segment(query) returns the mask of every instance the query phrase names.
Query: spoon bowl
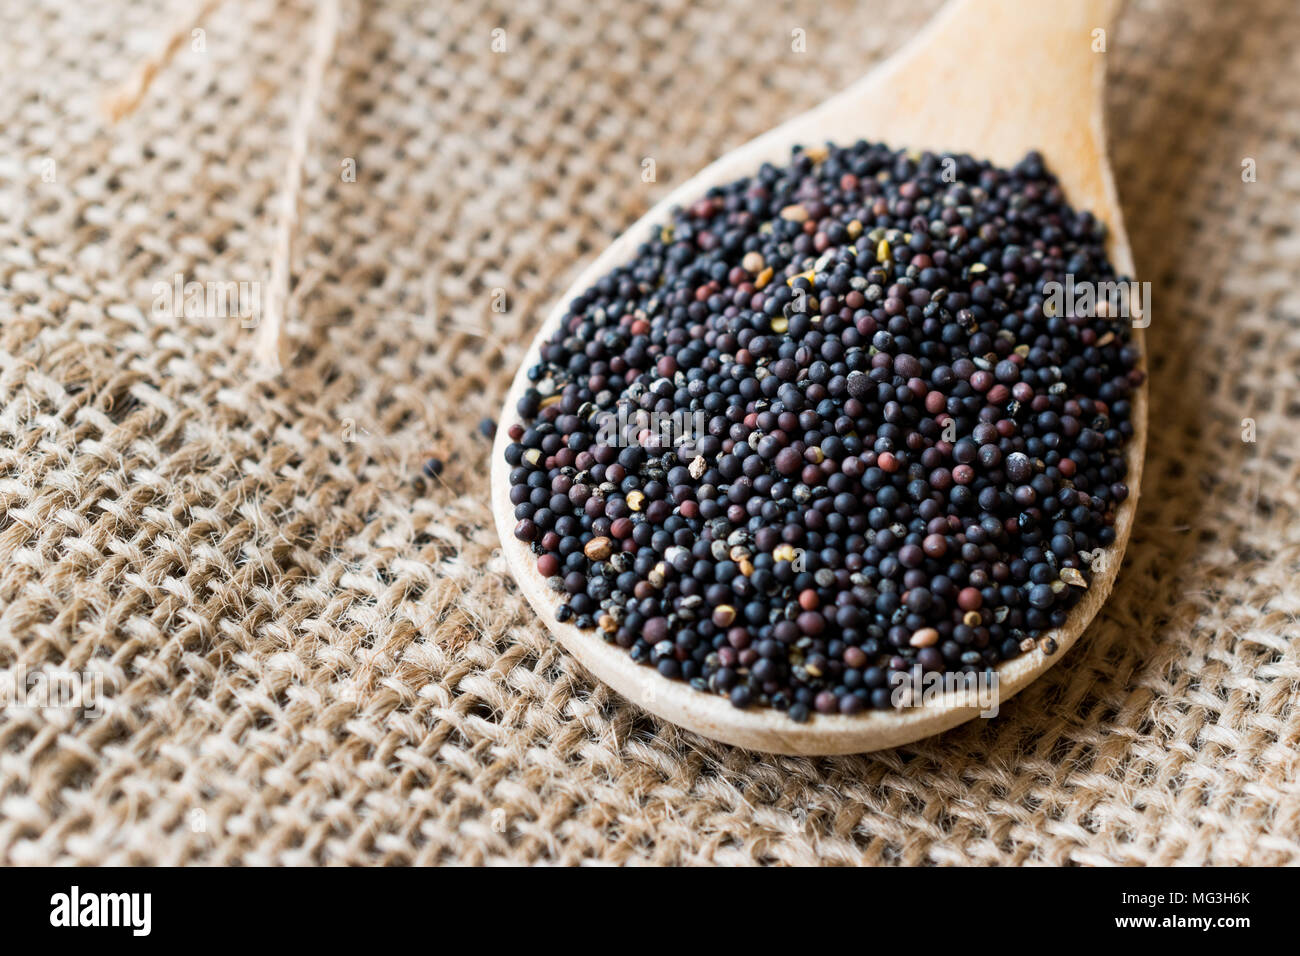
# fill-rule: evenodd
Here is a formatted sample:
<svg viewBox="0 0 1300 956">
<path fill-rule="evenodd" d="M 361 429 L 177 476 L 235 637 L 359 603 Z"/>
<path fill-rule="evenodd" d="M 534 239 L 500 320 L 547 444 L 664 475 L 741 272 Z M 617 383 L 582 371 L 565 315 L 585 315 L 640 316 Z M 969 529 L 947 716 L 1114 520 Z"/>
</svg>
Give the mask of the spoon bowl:
<svg viewBox="0 0 1300 956">
<path fill-rule="evenodd" d="M 510 426 L 520 421 L 515 406 L 528 386 L 527 369 L 540 361 L 540 345 L 556 331 L 570 301 L 615 267 L 627 263 L 651 228 L 667 222 L 674 207 L 687 206 L 709 189 L 755 173 L 763 163 L 785 164 L 794 145 L 849 144 L 861 138 L 898 148 L 963 153 L 1009 168 L 1031 150 L 1040 151 L 1074 209 L 1087 209 L 1108 226 L 1107 252 L 1118 275 L 1132 277 L 1134 270 L 1106 152 L 1103 102 L 1106 33 L 1120 0 L 1081 0 L 1061 6 L 1025 0 L 952 0 L 908 45 L 850 88 L 725 155 L 671 192 L 596 258 L 559 300 L 540 328 L 505 400 L 493 453 L 491 481 L 492 507 L 507 561 L 526 598 L 560 643 L 600 680 L 659 717 L 713 739 L 761 751 L 805 755 L 866 752 L 900 745 L 947 730 L 978 715 L 982 709 L 967 697 L 948 697 L 916 708 L 851 715 L 814 715 L 803 724 L 772 708 L 736 709 L 722 696 L 700 691 L 634 662 L 626 650 L 556 618 L 559 598 L 536 568 L 531 548 L 513 537 L 514 518 L 505 453 Z M 1034 649 L 997 667 L 997 698 L 1004 702 L 1057 662 L 1086 628 L 1111 591 L 1134 520 L 1146 438 L 1147 404 L 1145 383 L 1131 395 L 1133 435 L 1126 447 L 1128 498 L 1115 510 L 1115 542 L 1064 626 L 1045 633 Z M 1144 355 L 1142 329 L 1134 326 L 1132 342 Z"/>
</svg>

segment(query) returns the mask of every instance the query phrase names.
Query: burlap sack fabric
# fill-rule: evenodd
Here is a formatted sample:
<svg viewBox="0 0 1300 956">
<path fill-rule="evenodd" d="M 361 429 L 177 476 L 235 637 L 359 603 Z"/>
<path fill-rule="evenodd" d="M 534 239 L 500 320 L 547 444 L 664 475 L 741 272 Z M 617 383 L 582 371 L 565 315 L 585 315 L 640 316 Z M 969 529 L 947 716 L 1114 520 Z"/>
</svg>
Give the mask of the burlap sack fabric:
<svg viewBox="0 0 1300 956">
<path fill-rule="evenodd" d="M 593 682 L 538 626 L 496 555 L 487 499 L 488 444 L 474 430 L 497 406 L 532 330 L 581 264 L 669 188 L 713 157 L 846 85 L 917 29 L 936 3 L 646 4 L 575 0 L 539 5 L 349 1 L 312 132 L 294 249 L 289 371 L 263 381 L 251 372 L 238 315 L 155 313 L 157 283 L 265 281 L 284 154 L 310 48 L 311 4 L 227 0 L 160 75 L 134 115 L 110 126 L 98 101 L 156 49 L 186 3 L 5 3 L 0 15 L 0 345 L 0 669 L 103 674 L 101 715 L 10 700 L 0 714 L 0 858 L 9 863 L 1254 863 L 1300 863 L 1298 686 L 1300 341 L 1300 166 L 1300 13 L 1291 2 L 1133 2 L 1109 38 L 1111 147 L 1140 276 L 1153 281 L 1151 442 L 1136 535 L 1114 595 L 1081 644 L 1001 713 L 917 745 L 868 757 L 802 759 L 756 755 L 677 731 Z M 418 477 L 431 446 L 450 462 L 440 481 Z"/>
</svg>

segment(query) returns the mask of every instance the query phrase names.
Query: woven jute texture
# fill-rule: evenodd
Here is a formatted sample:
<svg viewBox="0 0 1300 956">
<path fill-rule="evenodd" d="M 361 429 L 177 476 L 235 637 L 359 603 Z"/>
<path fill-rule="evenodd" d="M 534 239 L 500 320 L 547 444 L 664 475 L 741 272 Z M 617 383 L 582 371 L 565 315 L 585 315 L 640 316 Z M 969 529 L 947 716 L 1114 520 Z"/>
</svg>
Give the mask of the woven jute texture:
<svg viewBox="0 0 1300 956">
<path fill-rule="evenodd" d="M 310 56 L 315 8 L 309 3 L 227 0 L 181 46 L 134 113 L 112 126 L 100 107 L 198 3 L 5 2 L 0 14 L 0 558 L 0 669 L 23 678 L 0 710 L 0 859 L 10 863 L 822 863 L 1279 864 L 1300 862 L 1300 457 L 1300 237 L 1300 11 L 1291 0 L 1132 3 L 1108 38 L 1111 149 L 1140 277 L 1151 281 L 1151 437 L 1137 530 L 1113 597 L 1075 650 L 993 719 L 878 756 L 808 759 L 763 756 L 711 742 L 664 724 L 596 683 L 539 628 L 501 562 L 487 504 L 488 444 L 475 429 L 498 405 L 533 329 L 581 265 L 659 197 L 710 159 L 848 84 L 922 25 L 936 3 L 633 3 L 569 0 L 543 5 L 343 0 L 341 32 L 315 108 L 293 248 L 288 369 L 278 378 L 255 374 L 238 310 L 208 301 L 177 309 L 159 285 L 244 282 L 265 293 L 286 155 Z M 60 678 L 89 684 L 88 707 L 32 695 Z M 419 476 L 432 450 L 449 463 L 438 481 Z"/>
</svg>

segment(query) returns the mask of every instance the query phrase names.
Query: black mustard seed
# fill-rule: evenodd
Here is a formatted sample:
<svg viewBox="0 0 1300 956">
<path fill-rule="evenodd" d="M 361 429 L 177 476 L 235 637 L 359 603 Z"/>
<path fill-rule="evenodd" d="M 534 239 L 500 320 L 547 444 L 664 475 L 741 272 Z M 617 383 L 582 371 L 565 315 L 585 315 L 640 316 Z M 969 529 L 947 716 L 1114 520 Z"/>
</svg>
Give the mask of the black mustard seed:
<svg viewBox="0 0 1300 956">
<path fill-rule="evenodd" d="M 532 369 L 506 452 L 518 539 L 531 545 L 539 569 L 556 587 L 560 619 L 591 629 L 662 674 L 744 706 L 775 706 L 793 719 L 892 707 L 889 675 L 901 669 L 976 674 L 1031 649 L 1045 631 L 1061 626 L 1092 580 L 1090 556 L 1114 542 L 1115 508 L 1126 499 L 1124 446 L 1133 433 L 1130 397 L 1143 380 L 1127 324 L 1115 316 L 1057 314 L 1045 287 L 1072 274 L 1076 285 L 1120 281 L 1104 252 L 1104 224 L 1071 206 L 1037 153 L 1006 170 L 964 155 L 911 154 L 860 141 L 850 147 L 795 151 L 790 163 L 712 190 L 648 235 L 634 257 L 575 298 Z"/>
</svg>

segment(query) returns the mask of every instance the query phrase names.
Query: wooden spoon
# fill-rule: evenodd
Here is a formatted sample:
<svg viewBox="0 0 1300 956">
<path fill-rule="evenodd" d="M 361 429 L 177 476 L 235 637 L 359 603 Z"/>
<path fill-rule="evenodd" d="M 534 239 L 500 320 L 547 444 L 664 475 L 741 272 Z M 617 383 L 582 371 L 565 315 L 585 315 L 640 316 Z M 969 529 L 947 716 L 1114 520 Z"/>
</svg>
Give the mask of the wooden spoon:
<svg viewBox="0 0 1300 956">
<path fill-rule="evenodd" d="M 626 650 L 555 618 L 559 597 L 539 574 L 530 548 L 513 537 L 514 518 L 504 453 L 518 400 L 528 385 L 526 370 L 539 361 L 539 345 L 556 330 L 570 301 L 615 267 L 629 261 L 652 227 L 667 222 L 672 207 L 685 206 L 712 187 L 755 173 L 764 161 L 784 166 L 794 145 L 849 144 L 861 138 L 899 148 L 967 153 L 1009 168 L 1032 149 L 1040 150 L 1074 208 L 1088 209 L 1109 226 L 1108 254 L 1118 273 L 1132 278 L 1134 271 L 1106 152 L 1102 101 L 1106 53 L 1097 51 L 1120 0 L 1077 0 L 1059 5 L 1027 0 L 952 0 L 908 45 L 847 90 L 727 154 L 677 188 L 606 249 L 559 300 L 538 333 L 505 401 L 493 454 L 492 504 L 504 552 L 525 595 L 555 636 L 586 668 L 619 692 L 664 719 L 714 739 L 762 751 L 807 755 L 864 752 L 895 746 L 941 732 L 976 716 L 980 709 L 967 698 L 896 711 L 873 711 L 854 716 L 816 715 L 802 725 L 771 708 L 736 709 L 724 698 L 663 677 L 651 667 L 634 663 Z M 1000 699 L 1005 701 L 1062 658 L 1109 595 L 1134 520 L 1146 435 L 1146 386 L 1132 396 L 1134 436 L 1127 448 L 1129 496 L 1115 515 L 1117 539 L 1065 626 L 1045 635 L 1057 645 L 1051 656 L 1039 647 L 998 667 Z M 1134 343 L 1142 349 L 1142 330 L 1133 329 Z"/>
</svg>

